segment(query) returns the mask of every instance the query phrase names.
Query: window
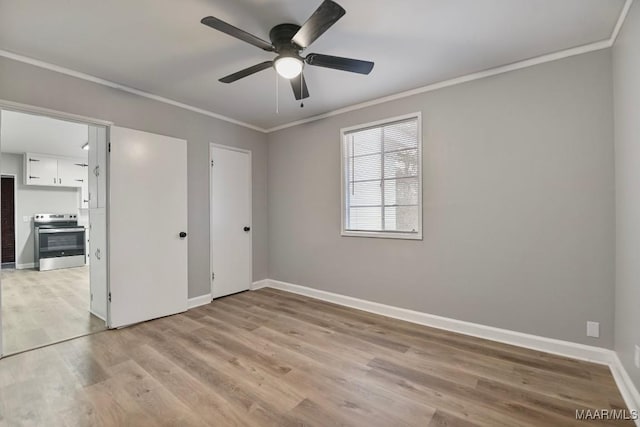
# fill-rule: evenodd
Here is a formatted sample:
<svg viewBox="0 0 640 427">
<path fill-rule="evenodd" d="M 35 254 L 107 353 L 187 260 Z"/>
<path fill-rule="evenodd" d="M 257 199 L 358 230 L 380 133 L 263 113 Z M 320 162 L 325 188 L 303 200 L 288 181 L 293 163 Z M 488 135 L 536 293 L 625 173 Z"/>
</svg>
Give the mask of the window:
<svg viewBox="0 0 640 427">
<path fill-rule="evenodd" d="M 417 239 L 422 239 L 421 117 L 420 112 L 410 115 L 342 130 L 342 236 L 354 236 Z"/>
</svg>

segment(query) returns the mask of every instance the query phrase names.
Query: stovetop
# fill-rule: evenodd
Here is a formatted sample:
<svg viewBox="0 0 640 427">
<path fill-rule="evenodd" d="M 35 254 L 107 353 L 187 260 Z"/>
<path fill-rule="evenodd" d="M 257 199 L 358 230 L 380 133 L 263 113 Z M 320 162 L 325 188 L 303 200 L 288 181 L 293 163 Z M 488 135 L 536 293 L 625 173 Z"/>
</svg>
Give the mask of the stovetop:
<svg viewBox="0 0 640 427">
<path fill-rule="evenodd" d="M 55 228 L 76 227 L 78 226 L 77 215 L 75 214 L 34 214 L 34 226 L 40 228 Z"/>
</svg>

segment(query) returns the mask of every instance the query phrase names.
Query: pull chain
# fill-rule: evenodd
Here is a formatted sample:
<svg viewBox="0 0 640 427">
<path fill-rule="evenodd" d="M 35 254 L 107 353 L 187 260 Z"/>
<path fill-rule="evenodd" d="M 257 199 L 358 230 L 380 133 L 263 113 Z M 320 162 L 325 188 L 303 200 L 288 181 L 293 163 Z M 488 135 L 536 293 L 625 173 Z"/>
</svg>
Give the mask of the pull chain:
<svg viewBox="0 0 640 427">
<path fill-rule="evenodd" d="M 279 94 L 278 75 L 277 73 L 273 73 L 275 74 L 276 92 L 276 114 L 279 114 Z"/>
<path fill-rule="evenodd" d="M 304 106 L 302 99 L 304 99 L 304 94 L 303 90 L 304 84 L 304 76 L 301 72 L 300 77 L 301 82 L 300 86 L 301 100 L 300 108 L 303 108 Z"/>
</svg>

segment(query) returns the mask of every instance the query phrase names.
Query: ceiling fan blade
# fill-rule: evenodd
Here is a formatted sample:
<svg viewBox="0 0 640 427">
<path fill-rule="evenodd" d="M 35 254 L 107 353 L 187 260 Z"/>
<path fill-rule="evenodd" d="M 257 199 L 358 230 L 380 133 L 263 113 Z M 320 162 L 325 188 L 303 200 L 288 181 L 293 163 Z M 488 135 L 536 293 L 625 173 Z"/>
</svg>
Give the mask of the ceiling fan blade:
<svg viewBox="0 0 640 427">
<path fill-rule="evenodd" d="M 291 84 L 294 94 L 296 100 L 304 99 L 309 97 L 309 94 L 306 81 L 302 72 L 296 77 L 290 79 Z"/>
<path fill-rule="evenodd" d="M 219 79 L 220 82 L 227 83 L 231 83 L 248 76 L 258 72 L 269 68 L 273 66 L 273 61 L 265 61 L 265 62 L 252 66 L 242 70 Z"/>
<path fill-rule="evenodd" d="M 270 43 L 259 38 L 249 33 L 212 16 L 209 16 L 202 19 L 201 23 L 205 25 L 241 40 L 267 51 L 275 51 L 274 47 Z"/>
<path fill-rule="evenodd" d="M 369 74 L 372 70 L 374 66 L 373 62 L 340 57 L 320 54 L 311 53 L 305 57 L 305 62 L 310 65 L 323 67 L 362 74 Z"/>
<path fill-rule="evenodd" d="M 343 16 L 346 12 L 340 5 L 330 0 L 324 0 L 317 10 L 312 15 L 302 26 L 297 32 L 292 39 L 294 43 L 302 48 L 306 48 L 325 32 L 329 28 Z"/>
</svg>

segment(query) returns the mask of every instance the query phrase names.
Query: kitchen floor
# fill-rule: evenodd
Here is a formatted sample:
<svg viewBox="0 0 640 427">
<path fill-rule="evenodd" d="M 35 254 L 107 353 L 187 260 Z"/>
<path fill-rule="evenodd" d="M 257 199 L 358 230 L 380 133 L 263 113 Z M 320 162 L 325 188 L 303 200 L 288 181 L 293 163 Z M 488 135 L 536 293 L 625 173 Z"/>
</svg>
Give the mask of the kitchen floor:
<svg viewBox="0 0 640 427">
<path fill-rule="evenodd" d="M 7 355 L 99 331 L 106 329 L 104 321 L 90 314 L 89 309 L 90 297 L 89 266 L 48 271 L 6 269 L 1 272 L 2 298 L 2 326 L 4 348 L 3 353 Z"/>
</svg>

